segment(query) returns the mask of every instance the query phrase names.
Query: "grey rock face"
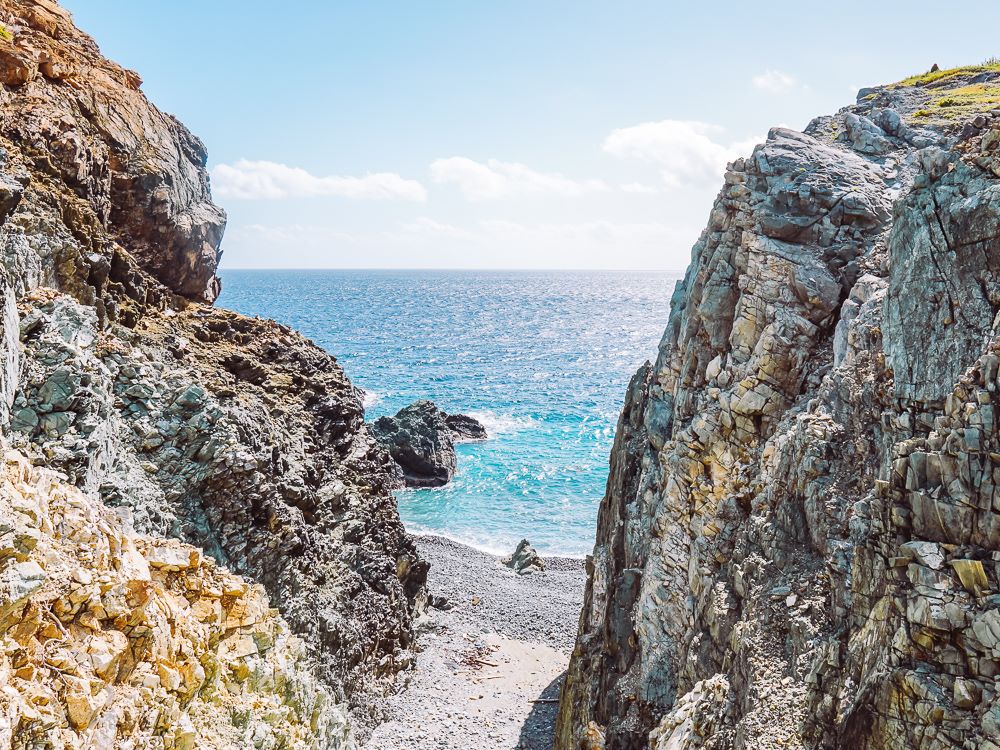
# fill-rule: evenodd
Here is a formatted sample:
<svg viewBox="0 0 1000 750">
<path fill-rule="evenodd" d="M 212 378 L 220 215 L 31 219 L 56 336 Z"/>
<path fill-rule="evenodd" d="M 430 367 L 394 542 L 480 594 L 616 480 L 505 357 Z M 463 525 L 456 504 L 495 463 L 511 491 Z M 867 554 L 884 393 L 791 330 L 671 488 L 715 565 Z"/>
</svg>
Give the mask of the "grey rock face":
<svg viewBox="0 0 1000 750">
<path fill-rule="evenodd" d="M 204 307 L 168 317 L 145 320 L 140 331 L 113 326 L 100 330 L 94 310 L 64 295 L 30 294 L 23 298 L 24 383 L 14 399 L 13 441 L 27 450 L 34 446 L 46 456 L 45 465 L 61 470 L 78 486 L 127 511 L 139 530 L 196 544 L 232 570 L 261 581 L 292 627 L 312 644 L 328 680 L 344 698 L 375 690 L 410 660 L 410 612 L 422 598 L 426 567 L 405 535 L 389 493 L 391 480 L 384 468 L 387 459 L 366 430 L 360 396 L 329 356 L 285 327 Z"/>
<path fill-rule="evenodd" d="M 897 210 L 899 215 L 888 238 L 892 260 L 886 322 L 894 334 L 899 334 L 900 345 L 887 351 L 896 379 L 896 393 L 902 397 L 932 400 L 944 398 L 963 371 L 989 341 L 995 311 L 1000 305 L 1000 255 L 995 251 L 1000 238 L 1000 185 L 993 174 L 984 175 L 979 165 L 962 162 L 957 153 L 931 148 L 917 153 L 924 171 Z M 920 299 L 912 292 L 920 289 Z"/>
<path fill-rule="evenodd" d="M 516 573 L 520 575 L 526 575 L 542 571 L 546 568 L 544 562 L 537 552 L 527 539 L 522 539 L 511 556 L 503 559 L 503 564 L 512 569 Z"/>
<path fill-rule="evenodd" d="M 303 668 L 321 676 L 327 694 L 366 715 L 377 712 L 377 697 L 392 688 L 397 673 L 412 663 L 413 617 L 424 604 L 426 567 L 403 530 L 391 492 L 390 461 L 365 424 L 361 398 L 332 357 L 284 326 L 207 307 L 219 291 L 215 275 L 225 214 L 211 202 L 204 147 L 185 127 L 144 99 L 138 75 L 102 58 L 94 42 L 75 28 L 68 13 L 49 0 L 0 1 L 0 20 L 15 36 L 0 47 L 0 240 L 0 444 L 62 474 L 93 503 L 101 501 L 145 535 L 178 537 L 265 587 L 271 603 L 306 644 Z M 281 691 L 278 674 L 254 676 Z M 317 714 L 307 720 L 319 728 L 332 718 Z"/>
<path fill-rule="evenodd" d="M 486 428 L 474 418 L 468 415 L 458 414 L 452 415 L 450 414 L 445 416 L 445 421 L 451 432 L 454 440 L 457 442 L 466 441 L 476 441 L 485 440 L 489 438 Z"/>
<path fill-rule="evenodd" d="M 465 415 L 447 415 L 431 401 L 420 400 L 401 410 L 393 417 L 380 417 L 372 426 L 374 437 L 385 447 L 393 462 L 398 483 L 410 487 L 437 487 L 448 483 L 456 472 L 457 460 L 454 446 L 457 441 L 486 439 L 487 435 L 484 427 L 473 418 Z"/>
<path fill-rule="evenodd" d="M 992 462 L 1000 455 L 1000 429 L 995 422 L 1000 344 L 996 326 L 1000 206 L 1000 120 L 984 114 L 982 125 L 930 125 L 913 114 L 938 93 L 891 87 L 868 90 L 858 105 L 813 122 L 802 135 L 776 128 L 750 158 L 734 161 L 674 301 L 657 360 L 632 379 L 615 441 L 576 646 L 561 699 L 556 748 L 656 749 L 794 747 L 867 749 L 989 747 L 998 725 L 996 622 L 1000 622 L 1000 511 Z M 975 73 L 995 85 L 997 73 Z"/>
</svg>

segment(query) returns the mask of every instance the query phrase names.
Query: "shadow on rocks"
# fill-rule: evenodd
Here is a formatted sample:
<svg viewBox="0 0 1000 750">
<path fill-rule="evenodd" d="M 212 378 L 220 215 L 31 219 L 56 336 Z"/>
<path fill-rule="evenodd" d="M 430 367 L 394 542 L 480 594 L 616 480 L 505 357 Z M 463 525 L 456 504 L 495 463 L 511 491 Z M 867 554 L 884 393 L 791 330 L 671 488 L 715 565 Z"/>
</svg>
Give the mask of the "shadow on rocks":
<svg viewBox="0 0 1000 750">
<path fill-rule="evenodd" d="M 529 715 L 523 724 L 515 750 L 549 750 L 553 747 L 555 723 L 558 711 L 561 686 L 566 675 L 565 671 L 544 688 L 537 698 Z"/>
</svg>

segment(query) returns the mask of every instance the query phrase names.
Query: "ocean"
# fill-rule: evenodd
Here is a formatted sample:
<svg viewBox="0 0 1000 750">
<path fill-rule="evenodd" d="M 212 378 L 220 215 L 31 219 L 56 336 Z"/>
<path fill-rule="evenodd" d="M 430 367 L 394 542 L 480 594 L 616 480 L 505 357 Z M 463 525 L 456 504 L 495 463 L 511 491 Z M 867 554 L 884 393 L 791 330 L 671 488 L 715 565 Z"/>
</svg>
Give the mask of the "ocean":
<svg viewBox="0 0 1000 750">
<path fill-rule="evenodd" d="M 468 413 L 483 422 L 492 437 L 487 442 L 459 444 L 457 476 L 443 489 L 402 490 L 396 494 L 403 522 L 414 533 L 435 533 L 495 553 L 509 554 L 521 538 L 528 538 L 543 555 L 583 556 L 592 550 L 598 506 L 607 480 L 609 454 L 627 383 L 639 365 L 653 356 L 669 315 L 669 301 L 679 272 L 583 272 L 276 270 L 225 270 L 219 306 L 292 325 L 336 357 L 354 384 L 364 390 L 367 418 L 390 414 L 419 398 L 429 398 L 449 413 Z"/>
</svg>

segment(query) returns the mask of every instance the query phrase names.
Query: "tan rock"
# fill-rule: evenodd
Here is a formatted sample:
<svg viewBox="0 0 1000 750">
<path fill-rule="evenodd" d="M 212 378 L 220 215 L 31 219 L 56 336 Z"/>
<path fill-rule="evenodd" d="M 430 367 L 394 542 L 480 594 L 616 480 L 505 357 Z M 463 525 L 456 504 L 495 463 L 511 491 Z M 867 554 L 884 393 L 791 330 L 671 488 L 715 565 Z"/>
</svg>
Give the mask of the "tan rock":
<svg viewBox="0 0 1000 750">
<path fill-rule="evenodd" d="M 63 678 L 65 683 L 64 697 L 68 719 L 72 727 L 80 731 L 88 728 L 99 710 L 104 706 L 105 698 L 103 693 L 93 695 L 91 682 L 84 678 L 67 676 Z"/>
<path fill-rule="evenodd" d="M 971 709 L 978 705 L 982 697 L 982 687 L 974 681 L 963 678 L 956 678 L 953 687 L 953 699 L 956 706 L 965 709 Z"/>
<path fill-rule="evenodd" d="M 144 557 L 151 567 L 168 572 L 175 572 L 195 568 L 201 564 L 201 554 L 199 550 L 176 543 L 163 542 L 145 548 Z"/>
<path fill-rule="evenodd" d="M 181 685 L 181 675 L 173 666 L 162 661 L 157 664 L 157 673 L 159 677 L 160 684 L 166 689 L 170 691 L 176 691 Z"/>
<path fill-rule="evenodd" d="M 37 71 L 37 66 L 25 51 L 17 49 L 12 43 L 0 39 L 0 83 L 10 86 L 20 86 L 31 80 Z"/>
<path fill-rule="evenodd" d="M 270 608 L 264 590 L 203 562 L 196 549 L 171 541 L 136 538 L 109 509 L 45 472 L 31 467 L 19 455 L 7 453 L 7 472 L 0 471 L 0 519 L 14 513 L 13 507 L 34 508 L 29 515 L 41 530 L 25 561 L 9 560 L 0 577 L 0 611 L 9 611 L 14 600 L 24 609 L 0 624 L 0 676 L 0 714 L 57 728 L 58 746 L 71 750 L 115 746 L 126 737 L 133 747 L 155 747 L 162 737 L 166 747 L 230 750 L 234 738 L 249 730 L 264 747 L 286 747 L 290 750 L 349 750 L 351 732 L 344 715 L 317 681 L 300 643 L 289 637 L 277 611 Z M 155 561 L 153 581 L 139 546 Z M 139 725 L 124 719 L 136 715 L 145 717 Z M 40 502 L 30 500 L 42 491 L 50 494 Z M 229 609 L 229 623 L 223 613 L 223 602 Z M 276 628 L 287 635 L 277 639 Z"/>
<path fill-rule="evenodd" d="M 128 647 L 128 640 L 124 633 L 110 629 L 93 637 L 88 644 L 87 650 L 95 673 L 105 681 L 112 681 L 116 676 L 119 664 Z"/>
<path fill-rule="evenodd" d="M 958 576 L 964 588 L 968 591 L 977 595 L 989 590 L 989 581 L 986 575 L 982 562 L 978 560 L 954 559 L 949 563 L 953 568 Z"/>
</svg>

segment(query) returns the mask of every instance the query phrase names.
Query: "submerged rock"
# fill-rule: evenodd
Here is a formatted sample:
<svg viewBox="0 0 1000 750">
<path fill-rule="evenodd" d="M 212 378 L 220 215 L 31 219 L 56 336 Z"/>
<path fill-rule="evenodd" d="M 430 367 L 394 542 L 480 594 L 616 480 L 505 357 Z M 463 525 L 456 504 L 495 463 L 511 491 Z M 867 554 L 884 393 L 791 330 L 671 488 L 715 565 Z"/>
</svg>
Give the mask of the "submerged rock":
<svg viewBox="0 0 1000 750">
<path fill-rule="evenodd" d="M 503 564 L 512 569 L 516 573 L 520 575 L 525 575 L 543 571 L 546 568 L 544 562 L 527 539 L 522 539 L 511 556 L 503 559 Z"/>
<path fill-rule="evenodd" d="M 386 448 L 393 462 L 399 484 L 414 488 L 443 486 L 451 480 L 457 468 L 455 443 L 465 440 L 482 440 L 487 438 L 486 430 L 476 419 L 465 415 L 448 415 L 429 400 L 420 400 L 401 410 L 393 417 L 385 416 L 375 421 L 371 428 L 377 441 Z"/>
</svg>

